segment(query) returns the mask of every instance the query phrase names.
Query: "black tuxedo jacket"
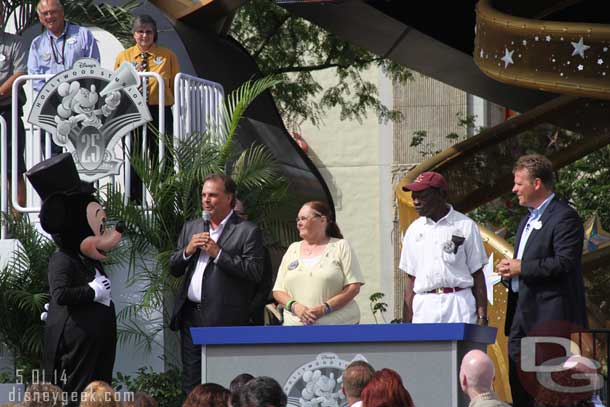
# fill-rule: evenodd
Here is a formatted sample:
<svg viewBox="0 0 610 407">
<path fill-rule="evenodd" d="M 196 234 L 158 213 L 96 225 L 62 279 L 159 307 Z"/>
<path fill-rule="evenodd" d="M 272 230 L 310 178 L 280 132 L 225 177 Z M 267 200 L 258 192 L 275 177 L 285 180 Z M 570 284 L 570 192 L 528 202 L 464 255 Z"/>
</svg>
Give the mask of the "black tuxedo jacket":
<svg viewBox="0 0 610 407">
<path fill-rule="evenodd" d="M 584 283 L 581 270 L 581 261 L 584 233 L 582 222 L 576 211 L 565 202 L 555 197 L 546 208 L 540 220 L 541 228 L 533 229 L 525 246 L 521 261 L 521 273 L 519 279 L 519 293 L 513 293 L 509 288 L 505 330 L 505 334 L 519 332 L 524 336 L 539 323 L 547 321 L 567 321 L 583 327 L 587 326 Z M 515 245 L 515 257 L 516 257 L 522 233 L 527 222 L 527 215 L 520 224 Z"/>
<path fill-rule="evenodd" d="M 205 269 L 202 286 L 202 298 L 201 315 L 204 326 L 226 326 L 247 325 L 251 303 L 258 283 L 262 281 L 264 252 L 262 235 L 260 231 L 253 223 L 243 220 L 234 213 L 227 222 L 217 243 L 222 250 L 217 260 L 210 259 Z M 180 329 L 182 307 L 188 299 L 188 288 L 199 257 L 199 251 L 195 252 L 191 257 L 185 260 L 183 254 L 193 234 L 203 232 L 204 224 L 202 218 L 187 222 L 184 226 L 179 239 L 177 250 L 170 257 L 170 273 L 177 277 L 185 275 L 178 291 L 170 324 L 170 328 L 174 330 Z"/>
<path fill-rule="evenodd" d="M 95 291 L 87 284 L 95 278 L 95 270 L 106 276 L 101 263 L 83 257 L 77 254 L 58 249 L 49 259 L 48 276 L 50 295 L 48 317 L 45 323 L 44 336 L 43 366 L 47 373 L 54 377 L 52 373 L 58 365 L 58 359 L 68 356 L 59 354 L 58 348 L 62 338 L 72 343 L 89 341 L 93 338 L 116 337 L 116 326 L 114 305 L 111 301 L 110 307 L 94 302 Z M 101 345 L 115 347 L 115 342 Z M 92 364 L 91 369 L 96 368 Z M 78 359 L 79 355 L 73 356 Z"/>
</svg>

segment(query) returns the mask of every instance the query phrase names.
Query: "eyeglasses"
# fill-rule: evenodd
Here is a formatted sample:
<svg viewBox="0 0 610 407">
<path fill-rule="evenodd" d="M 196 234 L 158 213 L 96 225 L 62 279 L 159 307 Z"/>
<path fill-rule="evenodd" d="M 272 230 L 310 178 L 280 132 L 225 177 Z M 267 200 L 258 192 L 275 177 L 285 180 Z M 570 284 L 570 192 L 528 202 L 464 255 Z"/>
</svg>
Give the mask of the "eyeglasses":
<svg viewBox="0 0 610 407">
<path fill-rule="evenodd" d="M 308 221 L 312 219 L 317 217 L 321 217 L 323 215 L 317 214 L 315 214 L 309 217 L 297 217 L 296 220 L 297 223 L 301 221 L 303 222 Z"/>
<path fill-rule="evenodd" d="M 154 35 L 154 31 L 150 30 L 139 30 L 134 33 L 137 34 L 141 36 L 146 35 Z"/>
</svg>

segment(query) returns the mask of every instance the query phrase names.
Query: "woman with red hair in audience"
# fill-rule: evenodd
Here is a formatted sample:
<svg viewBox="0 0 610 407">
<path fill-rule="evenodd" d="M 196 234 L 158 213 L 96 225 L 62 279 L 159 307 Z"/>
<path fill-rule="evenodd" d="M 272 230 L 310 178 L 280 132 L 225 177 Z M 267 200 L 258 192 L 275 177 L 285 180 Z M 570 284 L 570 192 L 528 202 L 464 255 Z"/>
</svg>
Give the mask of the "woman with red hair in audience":
<svg viewBox="0 0 610 407">
<path fill-rule="evenodd" d="M 396 371 L 386 368 L 375 372 L 374 376 L 366 385 L 361 394 L 363 407 L 414 407 L 412 399 L 409 393 L 402 383 L 402 379 Z"/>
<path fill-rule="evenodd" d="M 200 384 L 195 387 L 187 397 L 182 407 L 229 407 L 230 391 L 219 384 L 213 383 L 207 383 L 205 384 Z"/>
</svg>

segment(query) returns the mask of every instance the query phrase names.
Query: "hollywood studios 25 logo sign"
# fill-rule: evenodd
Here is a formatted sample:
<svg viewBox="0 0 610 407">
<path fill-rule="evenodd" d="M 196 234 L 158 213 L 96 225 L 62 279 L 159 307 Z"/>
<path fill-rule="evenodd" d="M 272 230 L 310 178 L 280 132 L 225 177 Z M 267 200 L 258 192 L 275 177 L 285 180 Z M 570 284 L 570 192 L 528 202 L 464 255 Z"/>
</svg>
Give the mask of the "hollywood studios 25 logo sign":
<svg viewBox="0 0 610 407">
<path fill-rule="evenodd" d="M 139 81 L 138 74 L 130 63 L 124 62 L 115 73 L 102 68 L 95 59 L 85 58 L 75 62 L 73 68 L 57 74 L 49 80 L 39 92 L 27 121 L 50 133 L 55 144 L 66 148 L 73 156 L 81 177 L 85 181 L 92 182 L 109 175 L 117 175 L 123 162 L 115 153 L 115 146 L 128 133 L 148 122 L 152 119 L 143 97 L 138 89 Z"/>
</svg>

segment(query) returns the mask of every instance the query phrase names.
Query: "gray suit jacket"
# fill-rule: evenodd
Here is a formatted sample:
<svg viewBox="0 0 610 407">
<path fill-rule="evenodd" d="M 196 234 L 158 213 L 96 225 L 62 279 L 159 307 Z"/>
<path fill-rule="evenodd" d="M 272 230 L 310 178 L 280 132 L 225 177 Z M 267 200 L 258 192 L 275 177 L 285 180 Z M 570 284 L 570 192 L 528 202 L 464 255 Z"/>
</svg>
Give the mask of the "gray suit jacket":
<svg viewBox="0 0 610 407">
<path fill-rule="evenodd" d="M 217 243 L 222 250 L 216 262 L 211 260 L 206 267 L 203 278 L 201 315 L 204 326 L 224 326 L 247 325 L 251 301 L 254 296 L 257 284 L 262 280 L 264 251 L 262 235 L 257 226 L 233 214 L 226 223 L 222 234 Z M 188 221 L 183 227 L 176 250 L 170 258 L 170 273 L 177 277 L 185 275 L 176 297 L 174 310 L 169 327 L 174 330 L 181 329 L 181 310 L 187 300 L 188 288 L 199 257 L 199 250 L 188 259 L 184 260 L 183 253 L 193 234 L 203 232 L 203 219 Z"/>
</svg>

